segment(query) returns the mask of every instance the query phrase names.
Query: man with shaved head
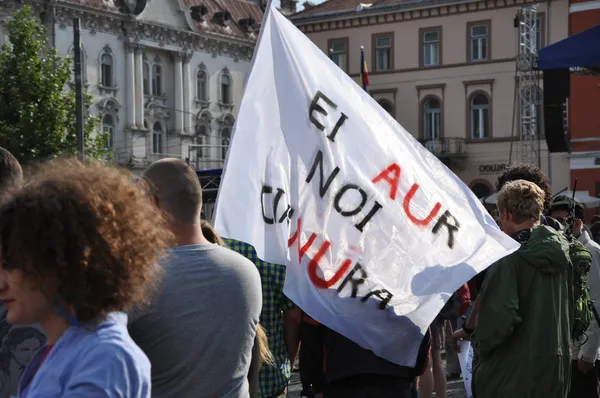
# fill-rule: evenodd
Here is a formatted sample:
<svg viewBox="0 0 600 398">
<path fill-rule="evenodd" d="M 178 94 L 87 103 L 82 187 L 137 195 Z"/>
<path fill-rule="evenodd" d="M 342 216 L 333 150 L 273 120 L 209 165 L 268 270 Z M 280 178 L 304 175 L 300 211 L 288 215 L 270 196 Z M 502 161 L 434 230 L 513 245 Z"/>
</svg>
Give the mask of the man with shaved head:
<svg viewBox="0 0 600 398">
<path fill-rule="evenodd" d="M 226 248 L 212 244 L 203 236 L 200 217 L 202 202 L 201 187 L 195 172 L 183 161 L 176 159 L 163 159 L 152 164 L 143 174 L 141 180 L 147 186 L 151 199 L 168 220 L 174 240 L 165 263 L 165 271 L 156 296 L 148 307 L 134 312 L 129 327 L 131 336 L 150 359 L 152 366 L 152 397 L 160 398 L 175 397 L 214 397 L 249 398 L 248 374 L 257 326 L 262 305 L 261 281 L 257 269 L 248 259 Z"/>
</svg>

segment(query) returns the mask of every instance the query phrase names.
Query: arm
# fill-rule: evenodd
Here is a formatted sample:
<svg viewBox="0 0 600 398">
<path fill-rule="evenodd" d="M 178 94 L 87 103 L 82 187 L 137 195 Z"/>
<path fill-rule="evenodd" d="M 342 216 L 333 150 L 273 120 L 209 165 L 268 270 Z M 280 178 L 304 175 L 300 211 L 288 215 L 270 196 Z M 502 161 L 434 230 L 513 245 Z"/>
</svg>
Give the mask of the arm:
<svg viewBox="0 0 600 398">
<path fill-rule="evenodd" d="M 258 335 L 258 331 L 256 337 L 255 335 L 254 344 L 252 350 L 252 355 L 249 369 L 248 374 L 248 378 L 250 393 L 250 398 L 258 398 L 259 390 L 259 375 L 261 364 L 260 343 Z"/>
<path fill-rule="evenodd" d="M 284 310 L 284 326 L 283 324 L 284 332 L 284 339 L 292 367 L 294 366 L 300 342 L 300 331 L 302 320 L 302 312 L 299 308 L 297 308 Z"/>
<path fill-rule="evenodd" d="M 479 311 L 480 305 L 480 295 L 478 295 L 471 312 L 463 328 L 456 330 L 452 335 L 452 343 L 456 351 L 460 353 L 460 346 L 458 343 L 459 340 L 470 340 L 471 336 L 471 333 L 469 333 L 464 329 L 474 330 L 476 326 L 477 322 L 477 316 Z"/>
<path fill-rule="evenodd" d="M 600 328 L 597 322 L 594 317 L 588 329 L 586 331 L 587 340 L 580 348 L 578 356 L 578 359 L 587 362 L 588 364 L 592 364 L 595 362 L 598 351 L 600 348 Z"/>
<path fill-rule="evenodd" d="M 475 345 L 482 357 L 489 357 L 513 332 L 516 326 L 522 321 L 518 313 L 519 305 L 517 279 L 515 261 L 520 261 L 513 254 L 492 265 L 487 274 L 480 296 L 480 308 L 474 337 Z"/>
<path fill-rule="evenodd" d="M 132 396 L 150 396 L 150 364 L 146 357 L 137 358 L 122 347 L 113 343 L 100 343 L 90 348 L 88 352 L 75 362 L 73 371 L 66 382 L 63 398 L 128 398 Z"/>
<path fill-rule="evenodd" d="M 586 332 L 587 340 L 580 348 L 578 359 L 586 362 L 592 364 L 595 362 L 597 353 L 600 348 L 600 328 L 594 316 L 590 325 Z M 590 251 L 592 255 L 592 263 L 588 278 L 588 285 L 590 292 L 590 297 L 597 310 L 600 302 L 600 252 L 593 247 Z"/>
<path fill-rule="evenodd" d="M 475 328 L 477 324 L 477 317 L 479 312 L 480 304 L 480 296 L 478 296 L 473 306 L 473 308 L 467 320 L 466 325 L 468 329 L 475 329 Z"/>
</svg>

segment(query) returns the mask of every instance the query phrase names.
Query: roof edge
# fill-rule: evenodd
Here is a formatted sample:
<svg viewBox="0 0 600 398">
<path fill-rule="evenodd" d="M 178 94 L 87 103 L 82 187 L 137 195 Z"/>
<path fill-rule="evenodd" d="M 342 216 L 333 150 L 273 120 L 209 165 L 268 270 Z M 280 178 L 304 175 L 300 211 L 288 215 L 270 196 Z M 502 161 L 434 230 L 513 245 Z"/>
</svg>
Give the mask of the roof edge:
<svg viewBox="0 0 600 398">
<path fill-rule="evenodd" d="M 349 18 L 350 17 L 372 16 L 393 11 L 400 11 L 424 8 L 433 8 L 445 5 L 477 3 L 482 0 L 408 0 L 408 1 L 369 7 L 357 12 L 355 8 L 333 11 L 328 11 L 320 13 L 306 15 L 302 15 L 302 11 L 290 16 L 289 19 L 298 25 L 306 24 L 331 19 L 343 17 Z"/>
</svg>

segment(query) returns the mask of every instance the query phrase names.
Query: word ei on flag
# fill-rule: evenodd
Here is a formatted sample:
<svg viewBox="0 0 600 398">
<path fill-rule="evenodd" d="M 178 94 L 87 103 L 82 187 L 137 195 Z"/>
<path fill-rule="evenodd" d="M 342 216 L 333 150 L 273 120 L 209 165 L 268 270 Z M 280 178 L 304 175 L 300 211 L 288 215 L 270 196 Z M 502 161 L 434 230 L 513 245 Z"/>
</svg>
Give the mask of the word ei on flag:
<svg viewBox="0 0 600 398">
<path fill-rule="evenodd" d="M 472 192 L 432 154 L 424 148 L 362 89 L 289 21 L 271 6 L 265 14 L 255 55 L 241 104 L 219 191 L 214 223 L 216 228 L 223 236 L 252 244 L 262 260 L 286 265 L 285 294 L 311 317 L 385 359 L 401 365 L 414 366 L 424 333 L 452 293 L 460 286 L 494 262 L 517 249 L 518 244 L 502 232 Z"/>
</svg>

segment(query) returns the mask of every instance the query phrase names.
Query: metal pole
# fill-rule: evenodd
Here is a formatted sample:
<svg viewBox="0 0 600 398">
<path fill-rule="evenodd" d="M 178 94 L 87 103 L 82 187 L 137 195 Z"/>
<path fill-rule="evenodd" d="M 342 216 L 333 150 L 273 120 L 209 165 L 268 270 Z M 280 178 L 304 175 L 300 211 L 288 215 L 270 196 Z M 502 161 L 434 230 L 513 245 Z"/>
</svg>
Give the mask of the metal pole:
<svg viewBox="0 0 600 398">
<path fill-rule="evenodd" d="M 78 156 L 79 160 L 84 160 L 84 145 L 83 122 L 83 98 L 82 75 L 81 50 L 80 23 L 79 18 L 74 18 L 73 21 L 74 47 L 74 64 L 75 84 L 76 106 L 76 132 Z"/>
<path fill-rule="evenodd" d="M 546 37 L 547 35 L 546 45 L 551 45 L 551 2 L 552 1 L 548 0 L 547 4 L 546 27 Z M 552 155 L 548 149 L 548 171 L 547 176 L 551 187 L 552 185 L 553 178 L 552 171 Z M 544 135 L 545 137 L 545 132 Z"/>
</svg>

